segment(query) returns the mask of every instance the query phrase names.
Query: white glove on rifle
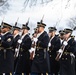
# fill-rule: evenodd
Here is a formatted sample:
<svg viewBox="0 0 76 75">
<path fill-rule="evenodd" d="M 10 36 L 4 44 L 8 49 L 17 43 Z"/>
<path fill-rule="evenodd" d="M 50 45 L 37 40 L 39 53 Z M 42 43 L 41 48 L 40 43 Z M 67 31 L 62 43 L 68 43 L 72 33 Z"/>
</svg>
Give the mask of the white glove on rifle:
<svg viewBox="0 0 76 75">
<path fill-rule="evenodd" d="M 34 49 L 36 48 L 32 48 L 28 51 L 31 53 L 36 50 Z"/>
<path fill-rule="evenodd" d="M 15 51 L 16 52 L 18 52 L 20 50 L 16 48 Z"/>
<path fill-rule="evenodd" d="M 15 51 L 15 56 L 18 57 L 19 51 L 20 50 L 16 48 Z"/>
<path fill-rule="evenodd" d="M 48 47 L 52 46 L 51 45 L 51 43 L 49 41 Z"/>
<path fill-rule="evenodd" d="M 38 40 L 37 38 L 33 38 L 33 39 L 36 43 Z"/>
<path fill-rule="evenodd" d="M 76 37 L 74 39 L 76 42 Z"/>
<path fill-rule="evenodd" d="M 1 41 L 1 36 L 0 39 Z"/>
<path fill-rule="evenodd" d="M 22 42 L 21 38 L 20 40 L 19 38 L 18 43 L 21 44 Z"/>
<path fill-rule="evenodd" d="M 60 53 L 63 53 L 63 50 L 61 49 L 60 48 L 58 52 Z"/>
<path fill-rule="evenodd" d="M 67 41 L 64 41 L 63 44 L 65 46 L 68 44 Z"/>
</svg>

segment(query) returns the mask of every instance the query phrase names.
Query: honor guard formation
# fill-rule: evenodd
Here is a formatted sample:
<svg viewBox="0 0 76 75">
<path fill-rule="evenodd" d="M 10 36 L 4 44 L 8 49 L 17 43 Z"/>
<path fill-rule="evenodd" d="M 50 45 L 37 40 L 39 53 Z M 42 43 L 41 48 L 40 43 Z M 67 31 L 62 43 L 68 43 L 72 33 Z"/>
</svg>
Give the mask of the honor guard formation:
<svg viewBox="0 0 76 75">
<path fill-rule="evenodd" d="M 58 35 L 56 35 L 56 31 L 57 31 L 56 27 L 53 27 L 49 26 L 48 29 L 49 32 L 46 32 L 45 29 L 46 25 L 47 26 L 42 19 L 39 23 L 38 21 L 35 29 L 34 27 L 34 32 L 31 37 L 29 34 L 30 27 L 29 26 L 29 20 L 25 23 L 27 24 L 22 24 L 22 28 L 18 27 L 17 22 L 16 22 L 15 26 L 13 26 L 7 23 L 2 21 L 1 25 L 0 26 L 0 75 L 76 75 L 76 57 L 75 59 L 76 53 L 76 43 L 75 36 L 72 35 L 73 30 L 68 28 L 66 28 L 62 30 L 60 30 Z"/>
</svg>

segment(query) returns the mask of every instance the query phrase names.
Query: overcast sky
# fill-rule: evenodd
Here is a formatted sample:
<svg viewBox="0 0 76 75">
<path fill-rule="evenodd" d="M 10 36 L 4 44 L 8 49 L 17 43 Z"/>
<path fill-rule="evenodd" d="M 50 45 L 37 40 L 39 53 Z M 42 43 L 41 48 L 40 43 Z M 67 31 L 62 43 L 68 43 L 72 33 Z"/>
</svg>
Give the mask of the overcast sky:
<svg viewBox="0 0 76 75">
<path fill-rule="evenodd" d="M 35 27 L 36 23 L 41 20 L 41 19 L 44 14 L 44 20 L 43 18 L 44 23 L 48 24 L 47 25 L 47 28 L 51 26 L 55 26 L 57 23 L 57 27 L 58 29 L 62 29 L 66 27 L 67 27 L 67 22 L 68 22 L 70 18 L 72 18 L 76 16 L 76 0 L 54 0 L 50 2 L 47 4 L 42 4 L 44 5 L 38 4 L 35 6 L 29 7 L 28 5 L 25 9 L 25 11 L 23 5 L 23 4 L 25 0 L 9 0 L 10 7 L 8 11 L 6 12 L 8 13 L 6 13 L 2 15 L 1 14 L 0 21 L 1 22 L 4 16 L 4 21 L 10 24 L 13 24 L 13 26 L 19 16 L 19 20 L 18 23 L 23 24 L 24 22 L 25 24 L 28 19 L 30 16 L 30 25 L 32 28 Z"/>
</svg>

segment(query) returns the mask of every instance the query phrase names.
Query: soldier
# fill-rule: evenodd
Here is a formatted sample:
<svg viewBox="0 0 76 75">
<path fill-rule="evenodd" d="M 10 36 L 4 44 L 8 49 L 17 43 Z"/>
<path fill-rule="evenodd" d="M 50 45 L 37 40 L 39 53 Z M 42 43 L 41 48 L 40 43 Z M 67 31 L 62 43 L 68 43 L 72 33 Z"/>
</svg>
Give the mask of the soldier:
<svg viewBox="0 0 76 75">
<path fill-rule="evenodd" d="M 60 30 L 59 33 L 59 35 L 61 43 L 62 45 L 64 38 L 64 34 L 65 34 L 64 30 Z"/>
<path fill-rule="evenodd" d="M 64 49 L 60 49 L 60 52 L 62 52 L 63 51 L 63 53 L 61 59 L 60 59 L 60 75 L 75 75 L 75 57 L 74 54 L 76 52 L 76 41 L 74 40 L 74 38 L 71 38 L 72 30 L 71 29 L 68 29 L 66 28 L 66 29 L 64 29 L 64 32 L 65 32 L 65 38 L 64 38 L 64 41 L 62 46 L 64 45 Z M 63 51 L 64 50 L 64 51 Z"/>
<path fill-rule="evenodd" d="M 17 52 L 18 52 L 16 48 L 17 47 L 17 43 L 19 42 L 16 42 L 20 39 L 20 35 L 19 34 L 20 28 L 16 26 L 14 26 L 13 29 L 14 29 L 13 33 L 14 39 L 13 38 L 13 43 L 14 55 L 15 60 L 14 61 L 14 73 L 15 71 L 18 58 L 18 56 Z"/>
<path fill-rule="evenodd" d="M 30 37 L 28 33 L 28 32 L 30 29 L 27 24 L 25 26 L 23 23 L 22 29 L 23 31 L 21 39 L 18 40 L 18 42 L 20 45 L 19 57 L 16 70 L 16 74 L 19 73 L 19 74 L 24 73 L 26 73 L 26 75 L 29 75 L 30 71 L 30 54 L 29 50 L 31 47 L 32 42 Z"/>
<path fill-rule="evenodd" d="M 34 33 L 32 35 L 32 39 L 31 37 L 32 41 L 32 45 L 30 51 L 30 58 L 32 61 L 35 55 L 35 46 L 36 44 L 33 39 L 37 37 L 38 32 L 38 28 L 36 28 L 38 27 L 34 28 Z"/>
<path fill-rule="evenodd" d="M 57 61 L 55 60 L 57 53 L 57 52 L 59 49 L 61 44 L 60 41 L 59 37 L 56 35 L 56 30 L 58 30 L 54 27 L 49 27 L 48 30 L 49 28 L 49 32 L 50 40 L 48 46 L 49 47 L 49 51 L 47 52 L 49 52 L 50 60 L 51 74 L 51 75 L 56 74 L 54 75 L 58 75 L 59 69 L 59 61 Z"/>
<path fill-rule="evenodd" d="M 34 28 L 34 37 L 37 37 L 38 31 L 38 27 Z"/>
<path fill-rule="evenodd" d="M 35 56 L 32 63 L 32 67 L 31 70 L 32 74 L 37 74 L 44 73 L 48 73 L 50 71 L 49 62 L 49 56 L 47 50 L 48 45 L 49 41 L 49 37 L 46 31 L 44 31 L 45 26 L 47 25 L 41 22 L 38 22 L 37 25 L 38 29 L 38 33 L 36 38 L 34 38 L 35 44 L 36 42 Z"/>
<path fill-rule="evenodd" d="M 1 32 L 2 31 L 3 34 L 0 38 L 1 38 L 0 41 L 1 39 L 0 50 L 0 62 L 1 60 L 0 65 L 0 73 L 12 73 L 14 69 L 14 57 L 12 49 L 13 40 L 13 36 L 10 32 L 12 26 L 4 22 L 3 21 Z"/>
</svg>

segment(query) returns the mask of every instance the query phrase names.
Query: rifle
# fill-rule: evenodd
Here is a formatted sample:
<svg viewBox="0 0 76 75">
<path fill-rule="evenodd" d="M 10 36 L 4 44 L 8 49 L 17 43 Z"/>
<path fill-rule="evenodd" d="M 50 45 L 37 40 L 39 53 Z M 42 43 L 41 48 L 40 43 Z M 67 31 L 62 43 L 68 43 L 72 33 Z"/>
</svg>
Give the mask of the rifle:
<svg viewBox="0 0 76 75">
<path fill-rule="evenodd" d="M 17 20 L 14 25 L 16 28 L 19 18 L 18 16 Z M 14 29 L 13 25 L 12 28 L 11 33 L 13 33 Z"/>
<path fill-rule="evenodd" d="M 26 23 L 26 27 L 29 23 L 29 19 L 30 19 L 29 17 Z"/>
<path fill-rule="evenodd" d="M 39 32 L 37 27 L 34 33 L 36 34 L 36 38 L 37 36 L 37 35 Z M 41 25 L 43 23 L 44 15 L 43 15 L 41 20 L 40 23 Z"/>
<path fill-rule="evenodd" d="M 0 35 L 1 33 L 1 29 L 3 24 L 4 18 L 3 16 L 3 19 L 1 23 L 0 30 Z"/>
<path fill-rule="evenodd" d="M 75 30 L 76 30 L 76 26 L 72 29 Z"/>
<path fill-rule="evenodd" d="M 55 59 L 57 61 L 59 61 L 60 57 L 61 58 L 65 48 L 65 45 L 63 44 L 60 49 L 61 51 L 62 49 L 62 52 L 58 52 L 58 53 Z"/>
<path fill-rule="evenodd" d="M 14 25 L 16 28 L 19 18 L 18 16 L 17 20 Z M 16 51 L 14 56 L 17 57 L 17 54 Z M 15 29 L 13 28 L 12 28 L 13 30 Z M 17 50 L 17 49 L 16 48 L 16 50 Z"/>
<path fill-rule="evenodd" d="M 41 20 L 40 23 L 42 23 L 44 18 L 44 15 L 43 15 Z"/>
<path fill-rule="evenodd" d="M 36 28 L 34 34 L 36 35 L 34 36 L 33 34 L 32 41 L 32 46 L 31 47 L 33 48 L 30 48 L 34 50 L 30 53 L 30 59 L 33 60 L 35 54 L 36 44 L 36 43 L 33 39 L 37 37 L 38 33 L 39 33 L 38 28 Z M 44 16 L 43 14 L 41 21 L 39 22 L 42 24 Z"/>
<path fill-rule="evenodd" d="M 2 29 L 3 22 L 5 17 L 3 17 L 3 19 L 1 23 L 1 27 Z"/>
<path fill-rule="evenodd" d="M 16 23 L 15 21 L 15 25 L 16 27 L 19 19 L 19 18 L 18 16 Z"/>
<path fill-rule="evenodd" d="M 22 43 L 18 43 L 17 47 L 16 48 L 17 52 L 15 56 L 18 57 L 21 44 Z M 24 31 L 22 31 L 20 37 L 20 41 L 22 36 L 24 32 Z M 28 20 L 25 25 L 27 26 L 29 22 L 29 17 Z M 15 25 L 17 24 L 16 22 Z"/>
</svg>

